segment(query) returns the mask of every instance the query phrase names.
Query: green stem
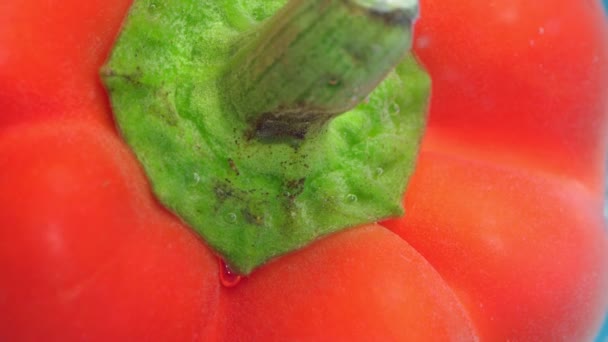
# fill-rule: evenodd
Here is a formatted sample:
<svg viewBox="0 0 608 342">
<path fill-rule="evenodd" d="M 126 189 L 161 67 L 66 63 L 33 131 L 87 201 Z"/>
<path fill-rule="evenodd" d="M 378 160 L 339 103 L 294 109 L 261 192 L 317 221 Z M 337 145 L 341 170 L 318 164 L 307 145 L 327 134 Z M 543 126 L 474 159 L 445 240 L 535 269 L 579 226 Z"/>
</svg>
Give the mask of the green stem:
<svg viewBox="0 0 608 342">
<path fill-rule="evenodd" d="M 237 53 L 228 66 L 223 85 L 240 119 L 249 123 L 248 134 L 252 137 L 273 139 L 286 137 L 303 139 L 308 132 L 316 129 L 335 116 L 351 109 L 365 99 L 369 94 L 402 59 L 409 49 L 411 42 L 411 25 L 417 13 L 417 1 L 407 0 L 292 0 L 254 33 L 249 33 L 244 37 Z"/>
<path fill-rule="evenodd" d="M 412 171 L 425 120 L 424 110 L 430 82 L 411 57 L 401 62 L 411 43 L 411 25 L 417 11 L 417 0 L 215 0 L 135 0 L 112 54 L 102 73 L 121 132 L 140 160 L 159 200 L 201 235 L 236 273 L 246 274 L 273 258 L 303 247 L 321 237 L 346 228 L 403 214 L 402 199 L 406 182 Z M 254 20 L 269 18 L 253 30 L 243 33 Z M 397 69 L 379 84 L 398 63 Z"/>
</svg>

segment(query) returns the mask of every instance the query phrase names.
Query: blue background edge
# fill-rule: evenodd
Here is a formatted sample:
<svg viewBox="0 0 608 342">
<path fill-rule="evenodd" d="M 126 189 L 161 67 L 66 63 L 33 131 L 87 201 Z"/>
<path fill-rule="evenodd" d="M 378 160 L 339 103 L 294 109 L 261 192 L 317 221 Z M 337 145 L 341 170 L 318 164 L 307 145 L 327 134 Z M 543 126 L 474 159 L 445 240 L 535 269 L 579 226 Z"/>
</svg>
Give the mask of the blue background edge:
<svg viewBox="0 0 608 342">
<path fill-rule="evenodd" d="M 608 342 L 608 313 L 604 321 L 603 327 L 597 338 L 596 342 Z M 603 0 L 604 8 L 608 10 L 608 0 Z M 608 203 L 608 183 L 607 186 L 607 190 L 606 192 L 607 196 L 606 200 Z M 607 183 L 608 181 L 608 172 L 607 174 Z"/>
<path fill-rule="evenodd" d="M 608 342 L 608 313 L 604 322 L 604 323 L 603 327 L 597 339 L 597 342 Z M 604 8 L 608 10 L 608 0 L 603 0 Z M 607 195 L 608 195 L 608 184 L 607 186 Z M 607 183 L 608 181 L 608 173 L 607 175 Z M 608 197 L 606 199 L 606 201 L 608 201 Z"/>
</svg>

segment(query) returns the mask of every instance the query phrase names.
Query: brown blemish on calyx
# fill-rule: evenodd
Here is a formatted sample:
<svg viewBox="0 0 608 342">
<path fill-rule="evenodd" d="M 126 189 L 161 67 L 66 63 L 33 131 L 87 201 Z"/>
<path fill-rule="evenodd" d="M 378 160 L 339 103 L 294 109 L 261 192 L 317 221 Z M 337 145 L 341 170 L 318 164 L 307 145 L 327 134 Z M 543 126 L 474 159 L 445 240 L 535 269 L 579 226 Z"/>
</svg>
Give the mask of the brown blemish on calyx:
<svg viewBox="0 0 608 342">
<path fill-rule="evenodd" d="M 229 158 L 228 161 L 230 169 L 238 176 L 240 175 L 240 173 L 233 159 Z"/>
<path fill-rule="evenodd" d="M 307 178 L 299 178 L 301 179 L 287 181 L 285 185 L 286 190 L 285 192 L 285 196 L 291 201 L 292 201 L 304 191 L 304 186 L 306 179 Z"/>
<path fill-rule="evenodd" d="M 121 73 L 117 72 L 111 68 L 107 67 L 103 67 L 100 71 L 100 76 L 103 78 L 107 78 L 116 77 L 121 78 L 132 84 L 138 85 L 142 83 L 140 80 L 143 74 L 140 67 L 135 68 L 136 72 L 132 73 Z"/>
<path fill-rule="evenodd" d="M 263 226 L 264 222 L 263 217 L 255 214 L 250 210 L 246 208 L 245 207 L 242 211 L 243 217 L 247 223 L 257 226 Z"/>
<path fill-rule="evenodd" d="M 179 120 L 177 111 L 173 102 L 170 100 L 171 92 L 161 87 L 155 92 L 155 98 L 161 101 L 162 106 L 155 106 L 149 110 L 149 113 L 153 114 L 158 117 L 170 126 L 176 126 Z M 108 67 L 103 67 L 100 72 L 100 76 L 105 79 L 112 78 L 119 78 L 123 79 L 133 86 L 141 87 L 143 86 L 141 80 L 143 73 L 140 67 L 136 67 L 134 72 L 130 73 L 120 73 Z"/>
<path fill-rule="evenodd" d="M 171 100 L 170 101 L 171 92 L 162 88 L 157 91 L 157 98 L 161 100 L 164 106 L 161 108 L 155 108 L 154 112 L 163 120 L 170 126 L 176 126 L 179 120 L 177 110 Z"/>
</svg>

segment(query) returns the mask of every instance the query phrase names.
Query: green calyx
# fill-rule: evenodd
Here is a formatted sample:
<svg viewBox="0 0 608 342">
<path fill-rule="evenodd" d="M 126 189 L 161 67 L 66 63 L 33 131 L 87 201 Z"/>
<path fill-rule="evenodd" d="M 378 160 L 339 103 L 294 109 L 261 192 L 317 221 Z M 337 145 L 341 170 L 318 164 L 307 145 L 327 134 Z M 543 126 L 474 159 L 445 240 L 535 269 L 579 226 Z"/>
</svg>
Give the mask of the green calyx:
<svg viewBox="0 0 608 342">
<path fill-rule="evenodd" d="M 290 0 L 144 0 L 136 0 L 110 58 L 102 73 L 121 132 L 143 165 L 159 200 L 196 230 L 215 251 L 238 273 L 247 274 L 273 257 L 301 248 L 322 236 L 345 228 L 402 214 L 401 201 L 405 186 L 413 167 L 419 140 L 424 124 L 424 111 L 429 85 L 427 76 L 406 53 L 411 43 L 411 25 L 417 10 L 416 0 Z"/>
</svg>

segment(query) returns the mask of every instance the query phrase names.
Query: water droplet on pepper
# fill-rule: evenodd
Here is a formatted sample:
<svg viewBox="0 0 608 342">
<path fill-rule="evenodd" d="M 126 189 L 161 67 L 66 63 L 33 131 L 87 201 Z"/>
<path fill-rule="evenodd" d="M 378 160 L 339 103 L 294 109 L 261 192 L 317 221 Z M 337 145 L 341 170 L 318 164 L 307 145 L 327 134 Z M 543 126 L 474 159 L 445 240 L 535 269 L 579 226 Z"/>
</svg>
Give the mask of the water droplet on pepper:
<svg viewBox="0 0 608 342">
<path fill-rule="evenodd" d="M 236 286 L 242 280 L 242 276 L 235 273 L 230 268 L 223 259 L 219 259 L 219 270 L 220 282 L 224 287 L 231 288 Z"/>
<path fill-rule="evenodd" d="M 224 218 L 227 223 L 229 223 L 233 224 L 237 222 L 237 215 L 234 213 L 228 213 Z"/>
<path fill-rule="evenodd" d="M 384 169 L 382 168 L 377 168 L 375 171 L 375 176 L 378 177 L 382 176 L 384 172 Z"/>
<path fill-rule="evenodd" d="M 356 195 L 354 194 L 348 194 L 346 197 L 346 202 L 349 203 L 353 203 L 357 202 L 358 199 Z"/>
</svg>

